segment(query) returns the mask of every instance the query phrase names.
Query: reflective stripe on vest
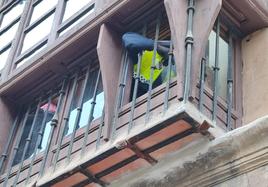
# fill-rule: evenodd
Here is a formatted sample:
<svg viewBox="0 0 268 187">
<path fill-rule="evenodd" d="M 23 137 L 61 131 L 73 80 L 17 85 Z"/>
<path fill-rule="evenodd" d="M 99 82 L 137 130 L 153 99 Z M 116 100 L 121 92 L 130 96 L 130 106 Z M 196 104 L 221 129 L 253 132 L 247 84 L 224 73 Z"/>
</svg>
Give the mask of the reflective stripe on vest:
<svg viewBox="0 0 268 187">
<path fill-rule="evenodd" d="M 153 57 L 154 52 L 152 51 L 144 51 L 142 57 L 140 73 L 140 78 L 141 82 L 145 82 L 149 83 L 150 79 L 151 68 Z M 155 69 L 154 71 L 153 78 L 153 82 L 158 78 L 163 70 L 163 68 L 159 69 Z M 160 63 L 163 57 L 161 57 L 157 52 L 156 54 L 155 65 L 158 66 L 160 66 Z M 134 67 L 134 77 L 137 73 L 137 64 L 135 64 Z"/>
</svg>

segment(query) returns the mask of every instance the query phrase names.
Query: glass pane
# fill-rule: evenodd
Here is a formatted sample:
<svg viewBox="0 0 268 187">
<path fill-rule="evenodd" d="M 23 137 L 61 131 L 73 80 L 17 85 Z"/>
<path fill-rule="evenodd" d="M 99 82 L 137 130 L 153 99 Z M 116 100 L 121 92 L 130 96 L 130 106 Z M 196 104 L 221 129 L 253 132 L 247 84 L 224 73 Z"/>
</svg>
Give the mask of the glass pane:
<svg viewBox="0 0 268 187">
<path fill-rule="evenodd" d="M 45 150 L 43 149 L 45 149 L 47 145 L 50 132 L 51 128 L 51 121 L 56 111 L 57 105 L 57 100 L 58 98 L 55 99 L 54 98 L 49 107 L 50 108 L 48 108 L 48 104 L 47 103 L 41 107 L 42 111 L 42 113 L 46 114 L 45 113 L 45 111 L 48 109 L 48 113 L 47 116 L 45 123 L 45 128 L 43 134 L 42 140 L 41 143 L 38 148 L 40 153 L 41 152 Z"/>
<path fill-rule="evenodd" d="M 22 157 L 25 147 L 27 137 L 29 136 L 33 121 L 36 109 L 35 107 L 29 114 L 26 122 L 25 127 L 23 130 L 23 132 L 22 137 L 20 142 L 18 151 L 14 160 L 13 165 L 15 165 L 19 163 L 21 161 Z M 33 154 L 35 143 L 33 143 L 37 141 L 37 135 L 40 128 L 33 128 L 32 139 L 32 140 L 30 143 L 24 159 L 26 159 L 30 157 Z M 40 121 L 40 117 L 39 113 L 37 119 L 38 124 Z M 23 119 L 22 122 L 20 123 L 23 123 Z"/>
<path fill-rule="evenodd" d="M 50 123 L 55 113 L 57 105 L 57 98 L 52 101 L 52 102 L 48 108 L 48 103 L 46 103 L 39 108 L 39 111 L 36 119 L 37 119 L 35 124 L 33 124 L 37 106 L 36 105 L 29 114 L 26 123 L 25 127 L 23 130 L 22 138 L 19 145 L 19 148 L 14 161 L 13 164 L 14 165 L 18 164 L 21 161 L 22 157 L 21 157 L 26 145 L 26 140 L 29 135 L 31 135 L 31 140 L 24 159 L 25 160 L 31 157 L 34 153 L 36 147 L 37 145 L 37 153 L 43 151 L 45 148 L 48 142 L 48 138 L 50 131 L 51 128 Z M 45 127 L 42 131 L 41 127 L 42 127 L 43 120 L 45 123 Z M 43 137 L 40 137 L 39 133 L 40 131 L 42 132 L 43 131 Z M 46 119 L 44 119 L 45 117 L 45 113 L 48 109 L 48 113 Z M 33 125 L 32 135 L 30 132 Z"/>
<path fill-rule="evenodd" d="M 62 31 L 60 32 L 59 36 L 61 36 L 66 33 L 70 30 L 82 20 L 92 13 L 94 12 L 94 8 L 92 9 L 82 16 L 77 20 L 74 22 L 69 26 Z"/>
<path fill-rule="evenodd" d="M 79 128 L 86 126 L 90 116 L 90 112 L 92 105 L 94 90 L 98 72 L 94 71 L 88 82 L 84 96 L 83 106 L 82 107 L 82 111 L 79 123 Z M 101 117 L 103 109 L 104 103 L 104 95 L 102 85 L 100 79 L 100 83 L 98 87 L 98 90 L 96 98 L 96 103 L 93 114 L 93 120 L 98 118 Z M 69 123 L 69 128 L 67 134 L 67 135 L 71 133 L 75 124 L 75 120 L 77 115 L 77 105 L 78 103 L 75 99 L 70 116 Z M 75 98 L 79 98 L 81 94 L 81 90 L 78 85 L 77 97 Z"/>
<path fill-rule="evenodd" d="M 25 58 L 16 65 L 16 68 L 18 68 L 24 64 L 26 63 L 24 62 L 26 62 L 35 55 L 37 54 L 46 47 L 46 44 L 44 45 L 37 50 L 32 54 L 29 56 Z"/>
<path fill-rule="evenodd" d="M 19 16 L 20 16 L 23 10 L 25 3 L 25 1 L 22 1 L 19 3 L 14 7 L 6 13 L 4 15 L 2 23 L 0 28 L 4 28 L 5 27 L 11 23 L 13 21 Z"/>
<path fill-rule="evenodd" d="M 28 49 L 37 43 L 49 34 L 53 21 L 54 14 L 52 14 L 46 19 L 34 28 L 28 33 L 26 35 L 23 43 L 23 47 L 21 53 Z"/>
<path fill-rule="evenodd" d="M 77 0 L 67 0 L 66 2 L 66 6 L 63 18 L 63 22 L 69 18 L 76 13 L 86 5 L 90 3 L 91 2 L 93 1 L 91 0 L 79 0 L 79 3 L 77 3 Z"/>
<path fill-rule="evenodd" d="M 15 24 L 8 30 L 1 35 L 0 36 L 0 49 L 1 49 L 13 40 L 17 31 L 19 24 L 19 22 L 18 22 Z"/>
<path fill-rule="evenodd" d="M 8 49 L 1 54 L 0 55 L 0 70 L 2 70 L 3 69 L 5 65 L 9 54 L 10 48 Z"/>
<path fill-rule="evenodd" d="M 229 44 L 224 40 L 220 37 L 219 42 L 219 65 L 220 71 L 219 69 L 218 84 L 218 93 L 221 98 L 226 99 L 227 89 L 227 81 L 228 61 L 228 52 Z M 206 69 L 206 82 L 208 86 L 212 89 L 214 84 L 213 75 L 213 68 L 215 65 L 215 59 L 216 39 L 216 33 L 213 31 L 212 31 L 209 37 L 209 61 L 208 66 Z"/>
<path fill-rule="evenodd" d="M 94 8 L 92 9 L 85 14 L 77 20 L 74 22 L 68 27 L 62 31 L 60 32 L 59 36 L 61 36 L 66 33 L 70 30 L 82 20 L 87 17 L 87 16 L 93 12 L 94 12 Z"/>
<path fill-rule="evenodd" d="M 50 10 L 54 7 L 56 6 L 57 2 L 57 0 L 52 0 L 54 1 L 48 0 L 44 0 L 42 1 L 36 5 L 35 6 L 33 10 L 33 13 L 31 19 L 30 24 L 37 20 L 39 18 Z"/>
</svg>

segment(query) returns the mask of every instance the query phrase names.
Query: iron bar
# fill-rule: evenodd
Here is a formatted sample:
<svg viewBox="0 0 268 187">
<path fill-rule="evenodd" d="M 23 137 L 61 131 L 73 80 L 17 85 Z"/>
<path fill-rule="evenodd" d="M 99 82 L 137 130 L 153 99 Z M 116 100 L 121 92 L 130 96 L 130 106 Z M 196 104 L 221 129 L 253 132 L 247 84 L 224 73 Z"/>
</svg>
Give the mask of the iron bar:
<svg viewBox="0 0 268 187">
<path fill-rule="evenodd" d="M 140 73 L 142 57 L 142 54 L 138 54 L 138 60 L 137 69 L 137 73 L 134 78 L 135 79 L 133 92 L 132 99 L 130 115 L 130 119 L 128 127 L 128 133 L 130 133 L 131 128 L 132 130 L 133 123 L 134 113 L 136 102 L 138 90 L 138 86 L 140 77 Z"/>
<path fill-rule="evenodd" d="M 154 44 L 153 55 L 151 67 L 150 76 L 148 92 L 147 103 L 147 105 L 145 117 L 145 123 L 147 123 L 148 122 L 150 118 L 151 100 L 152 96 L 153 82 L 154 72 L 156 68 L 156 62 L 155 64 L 157 52 L 157 48 L 159 36 L 161 21 L 161 13 L 159 13 L 157 18 L 156 25 L 155 33 Z"/>
<path fill-rule="evenodd" d="M 136 103 L 137 95 L 138 91 L 138 87 L 140 78 L 140 74 L 142 58 L 142 52 L 138 54 L 137 71 L 135 74 L 134 79 L 135 80 L 134 83 L 134 87 L 132 97 L 131 108 L 130 115 L 130 119 L 128 127 L 128 132 L 129 134 L 131 130 L 133 125 L 134 112 Z M 142 30 L 143 36 L 146 36 L 147 29 L 147 25 L 145 23 Z M 115 129 L 114 130 L 115 132 Z"/>
<path fill-rule="evenodd" d="M 12 125 L 12 127 L 9 134 L 7 144 L 6 144 L 0 159 L 0 174 L 1 174 L 4 164 L 4 163 L 6 160 L 8 156 L 8 151 L 14 139 L 14 137 L 19 125 L 19 119 L 21 114 L 21 110 L 19 110 L 19 112 L 16 117 Z"/>
<path fill-rule="evenodd" d="M 84 133 L 84 140 L 82 145 L 81 154 L 80 156 L 82 157 L 84 155 L 86 148 L 87 143 L 88 135 L 94 116 L 93 116 L 96 103 L 96 100 L 98 88 L 100 80 L 101 72 L 101 70 L 99 69 L 97 77 L 96 83 L 94 88 L 93 99 L 91 103 L 91 107 L 89 116 L 88 121 L 86 127 L 86 129 Z"/>
<path fill-rule="evenodd" d="M 16 187 L 17 183 L 19 179 L 20 173 L 22 169 L 24 163 L 25 157 L 29 148 L 30 144 L 32 140 L 32 137 L 34 129 L 35 126 L 37 121 L 40 109 L 42 98 L 40 97 L 38 102 L 34 116 L 33 122 L 32 122 L 30 130 L 28 135 L 26 139 L 25 145 L 24 147 L 22 156 L 20 161 L 19 168 L 16 174 L 15 180 L 13 182 L 13 187 Z"/>
<path fill-rule="evenodd" d="M 127 58 L 128 54 L 126 50 L 122 59 L 122 63 L 120 70 L 120 82 L 118 88 L 116 99 L 116 102 L 114 112 L 114 116 L 111 129 L 111 135 L 112 139 L 114 137 L 114 133 L 118 118 L 119 112 L 119 107 L 121 107 L 124 95 L 124 91 L 123 93 L 125 87 L 126 81 L 124 81 L 125 75 L 127 75 L 127 71 L 126 73 L 124 72 L 128 70 L 127 69 L 127 65 L 125 64 L 129 63 Z"/>
<path fill-rule="evenodd" d="M 217 111 L 217 107 L 218 89 L 218 76 L 220 68 L 219 67 L 219 48 L 220 30 L 220 21 L 218 17 L 216 24 L 216 40 L 215 57 L 215 63 L 213 68 L 214 74 L 214 79 L 213 96 L 213 107 L 212 120 L 215 121 L 216 121 Z"/>
<path fill-rule="evenodd" d="M 48 156 L 51 145 L 54 132 L 56 127 L 57 127 L 58 123 L 58 116 L 61 109 L 62 104 L 64 97 L 66 93 L 67 82 L 67 77 L 65 77 L 62 84 L 61 90 L 59 92 L 59 98 L 57 104 L 56 111 L 51 121 L 50 126 L 51 124 L 51 129 L 49 135 L 48 140 L 44 153 L 39 174 L 39 176 L 43 176 L 46 164 L 46 163 Z"/>
<path fill-rule="evenodd" d="M 204 92 L 205 75 L 206 60 L 207 60 L 206 58 L 202 58 L 201 63 L 201 68 L 200 79 L 199 84 L 200 88 L 199 93 L 199 111 L 202 112 L 203 112 Z"/>
<path fill-rule="evenodd" d="M 209 43 L 208 41 L 205 53 L 205 58 L 202 58 L 201 63 L 201 67 L 200 80 L 199 85 L 200 83 L 199 99 L 199 108 L 200 112 L 203 112 L 204 106 L 203 107 L 204 101 L 204 95 L 206 76 L 206 70 L 207 62 L 209 59 Z"/>
<path fill-rule="evenodd" d="M 105 113 L 103 108 L 102 114 L 101 121 L 99 125 L 99 129 L 96 143 L 96 150 L 99 148 L 100 144 L 100 143 L 102 132 L 103 127 L 104 123 Z"/>
<path fill-rule="evenodd" d="M 51 104 L 52 99 L 51 94 L 50 92 L 49 96 L 50 95 L 48 99 L 47 108 L 45 110 L 44 116 L 42 121 L 40 130 L 39 130 L 37 139 L 36 144 L 35 146 L 33 155 L 31 160 L 30 167 L 29 167 L 27 176 L 25 181 L 25 185 L 27 185 L 30 178 L 31 174 L 35 159 L 36 159 L 36 157 L 39 145 L 42 143 L 43 134 L 45 130 L 47 117 L 48 116 L 49 108 Z"/>
<path fill-rule="evenodd" d="M 124 73 L 123 82 L 123 86 L 121 98 L 119 107 L 122 107 L 125 96 L 125 88 L 128 76 L 129 61 L 128 54 L 127 52 L 126 57 L 126 65 Z"/>
<path fill-rule="evenodd" d="M 122 107 L 125 93 L 125 89 L 127 78 L 128 69 L 129 63 L 128 57 L 128 53 L 126 50 L 125 54 L 124 59 L 123 65 L 124 63 L 123 68 L 122 77 L 120 79 L 120 83 L 119 88 L 120 86 L 119 95 L 119 105 L 118 103 L 117 107 L 120 107 L 116 109 L 119 109 L 121 107 Z"/>
<path fill-rule="evenodd" d="M 231 33 L 229 33 L 229 40 L 228 57 L 228 65 L 227 82 L 227 129 L 228 131 L 232 130 L 232 116 L 233 98 L 233 63 L 233 42 Z"/>
<path fill-rule="evenodd" d="M 71 107 L 72 107 L 75 95 L 75 93 L 77 89 L 78 80 L 79 72 L 77 71 L 74 78 L 73 83 L 70 94 L 70 102 L 66 113 L 64 119 L 64 121 L 61 133 L 60 135 L 58 144 L 57 149 L 55 155 L 55 157 L 53 161 L 53 171 L 57 170 L 56 169 L 57 164 L 59 157 L 60 152 L 62 143 L 64 136 L 65 131 L 69 124 L 69 119 L 71 111 Z"/>
<path fill-rule="evenodd" d="M 30 106 L 28 107 L 23 120 L 22 125 L 19 131 L 18 136 L 18 140 L 17 138 L 14 148 L 13 146 L 13 151 L 11 157 L 11 159 L 10 159 L 8 164 L 7 171 L 3 186 L 6 187 L 8 183 L 9 176 L 11 173 L 12 168 L 13 164 L 14 161 L 19 148 L 19 145 L 21 141 L 23 134 L 23 132 L 25 128 L 25 126 L 27 122 L 29 114 L 31 108 Z"/>
<path fill-rule="evenodd" d="M 168 109 L 169 103 L 168 105 L 169 99 L 170 86 L 171 78 L 172 63 L 173 51 L 173 45 L 171 41 L 170 45 L 169 52 L 168 56 L 169 54 L 168 64 L 167 75 L 167 79 L 165 91 L 164 107 L 164 114 Z"/>
<path fill-rule="evenodd" d="M 184 103 L 186 103 L 189 98 L 191 89 L 190 81 L 191 82 L 192 63 L 192 55 L 194 42 L 193 31 L 193 23 L 195 8 L 195 0 L 188 0 L 188 4 L 187 13 L 188 14 L 187 19 L 187 31 L 185 41 L 186 48 L 185 71 L 184 90 L 184 96 L 183 94 Z"/>
<path fill-rule="evenodd" d="M 85 78 L 82 89 L 80 98 L 79 99 L 77 108 L 77 112 L 74 125 L 73 127 L 72 134 L 69 147 L 68 150 L 66 163 L 70 162 L 70 159 L 73 146 L 76 133 L 76 129 L 78 128 L 82 112 L 83 108 L 83 103 L 86 90 L 87 85 L 89 80 L 89 76 L 90 70 L 91 69 L 87 68 Z"/>
</svg>

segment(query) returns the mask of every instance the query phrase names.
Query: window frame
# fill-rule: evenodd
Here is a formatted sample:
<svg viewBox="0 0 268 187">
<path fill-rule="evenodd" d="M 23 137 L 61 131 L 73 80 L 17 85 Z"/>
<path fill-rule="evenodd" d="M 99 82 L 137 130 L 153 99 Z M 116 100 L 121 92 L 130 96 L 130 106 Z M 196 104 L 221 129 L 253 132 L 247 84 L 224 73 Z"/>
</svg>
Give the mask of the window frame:
<svg viewBox="0 0 268 187">
<path fill-rule="evenodd" d="M 83 7 L 78 11 L 76 12 L 71 16 L 65 20 L 63 21 L 64 16 L 67 3 L 68 0 L 61 0 L 62 2 L 62 12 L 59 20 L 59 24 L 57 29 L 56 32 L 56 37 L 59 37 L 68 33 L 69 29 L 76 24 L 80 24 L 78 23 L 86 17 L 83 16 L 90 17 L 91 20 L 95 15 L 94 13 L 96 12 L 96 0 L 92 0 Z M 64 33 L 61 35 L 62 31 Z M 90 13 L 89 14 L 89 15 L 86 14 Z"/>
<path fill-rule="evenodd" d="M 68 118 L 70 117 L 72 110 L 70 94 L 73 84 L 73 80 L 75 76 L 75 73 L 73 72 L 69 79 L 70 80 L 68 86 L 64 103 L 64 107 L 61 109 L 63 110 L 61 114 L 61 123 L 58 125 L 57 129 L 57 140 L 56 140 L 58 143 L 58 138 L 59 136 L 62 132 L 64 128 L 64 123 L 63 121 L 66 116 L 67 112 L 71 109 L 70 114 Z M 88 68 L 90 72 L 98 71 L 100 68 L 99 64 L 94 63 L 87 66 L 89 66 L 89 67 L 84 67 L 80 70 L 75 70 L 83 73 L 79 75 L 78 82 L 82 80 L 82 84 L 83 86 L 86 70 Z M 63 140 L 63 144 L 68 143 L 69 139 L 73 132 L 72 132 L 65 134 Z M 83 125 L 85 126 L 80 127 L 76 130 L 78 135 L 80 131 L 81 132 L 84 132 L 84 130 L 87 124 Z M 97 118 L 92 120 L 92 124 L 97 123 L 94 121 L 100 121 L 101 117 L 101 116 Z M 95 81 L 92 85 L 92 87 L 93 89 L 95 85 Z M 78 97 L 77 96 L 78 101 L 81 96 L 81 92 L 78 99 Z M 98 88 L 100 85 L 100 84 L 102 85 L 102 81 L 101 83 L 99 82 Z M 102 78 L 100 78 L 100 80 L 101 82 L 102 80 Z M 76 110 L 76 108 L 72 109 L 75 110 Z M 55 144 L 57 144 L 56 141 Z"/>
<path fill-rule="evenodd" d="M 36 55 L 40 48 L 42 52 L 42 50 L 47 47 L 49 39 L 51 33 L 55 18 L 58 5 L 58 1 L 55 5 L 55 6 L 48 10 L 33 22 L 31 23 L 30 23 L 33 13 L 35 6 L 36 6 L 40 3 L 46 0 L 31 0 L 31 4 L 29 9 L 29 13 L 27 16 L 27 20 L 24 25 L 23 28 L 22 35 L 20 38 L 17 50 L 16 49 L 15 59 L 13 63 L 12 70 L 13 72 L 21 62 L 24 62 L 18 67 L 23 66 L 25 62 L 22 61 L 27 60 L 26 61 L 26 64 L 28 59 L 30 56 L 30 58 Z M 22 53 L 23 46 L 25 39 L 26 35 L 41 24 L 44 21 L 50 17 L 51 16 L 53 16 L 52 20 L 52 24 L 50 30 L 50 32 L 36 43 L 24 51 Z"/>
<path fill-rule="evenodd" d="M 22 124 L 25 116 L 26 110 L 26 108 L 25 107 L 25 112 L 21 115 L 19 123 L 20 124 L 18 130 L 17 128 L 17 132 L 15 136 L 16 137 L 13 142 L 13 147 L 15 143 L 17 138 L 18 138 L 18 134 L 22 129 Z M 35 98 L 33 103 L 30 103 L 28 107 L 34 105 L 34 107 L 31 107 L 33 114 L 34 114 L 36 110 L 36 106 L 38 105 L 38 101 L 37 103 L 38 98 Z M 59 96 L 59 88 L 55 89 L 53 94 L 51 94 L 52 100 L 58 98 Z M 39 111 L 41 108 L 41 106 L 48 103 L 49 92 L 45 97 L 40 103 L 40 106 Z M 44 154 L 45 149 L 42 149 L 42 151 L 37 152 L 35 159 L 35 160 L 40 158 L 43 157 L 43 152 Z M 30 159 L 31 161 L 32 156 L 28 156 L 30 157 L 24 159 L 24 166 L 30 164 Z M 12 162 L 12 167 L 16 167 L 16 166 L 21 163 L 19 161 L 17 164 L 13 164 Z M 34 125 L 35 128 L 37 124 L 32 124 L 30 125 L 30 129 L 32 125 Z M 36 133 L 38 137 L 38 130 Z M 40 143 L 42 144 L 43 138 Z M 23 147 L 19 147 L 24 149 L 24 145 Z M 33 133 L 31 138 L 32 138 L 34 134 Z M 38 115 L 40 114 L 40 110 L 39 113 Z M 49 124 L 44 124 L 47 125 Z M 39 125 L 41 125 L 40 123 Z M 29 146 L 28 148 L 30 148 Z M 28 117 L 29 119 L 29 116 Z M 29 149 L 28 150 L 29 152 Z M 17 153 L 18 155 L 18 152 Z M 14 160 L 13 161 L 14 163 Z"/>
<path fill-rule="evenodd" d="M 18 24 L 17 30 L 10 42 L 8 42 L 5 46 L 0 49 L 1 53 L 9 49 L 6 48 L 10 48 L 10 50 L 4 66 L 3 69 L 0 70 L 0 74 L 1 76 L 3 72 L 5 68 L 5 67 L 9 65 L 7 61 L 8 61 L 9 57 L 13 55 L 13 51 L 11 50 L 13 45 L 16 45 L 16 40 L 18 37 L 19 32 L 20 34 L 20 28 L 23 23 L 23 18 L 25 10 L 26 8 L 27 10 L 27 5 L 26 1 L 25 4 L 20 15 L 15 18 L 9 23 L 7 25 L 0 29 L 0 33 L 1 35 L 4 33 L 9 32 L 9 28 L 10 29 L 16 24 Z M 12 1 L 2 2 L 5 3 L 0 9 L 0 27 L 2 24 L 2 22 L 5 14 L 11 10 L 17 5 L 21 2 L 17 0 L 10 0 Z M 10 63 L 12 63 L 11 61 Z"/>
<path fill-rule="evenodd" d="M 229 19 L 222 11 L 218 16 L 220 19 L 220 36 L 223 40 L 229 44 L 229 36 L 231 33 L 232 47 L 232 73 L 233 83 L 232 102 L 231 115 L 232 129 L 239 128 L 242 124 L 242 86 L 241 88 L 242 82 L 242 66 L 241 51 L 241 47 L 243 35 L 237 27 L 229 21 Z M 225 99 L 218 95 L 217 98 L 217 107 L 224 111 L 225 114 L 227 115 L 228 106 L 227 101 L 228 98 Z M 204 82 L 204 93 L 213 103 L 213 88 L 211 88 Z M 227 124 L 227 117 L 226 118 L 217 111 L 216 118 L 217 116 L 217 121 L 219 120 Z M 208 103 L 204 102 L 203 104 L 207 108 L 212 111 L 212 107 L 209 107 Z M 211 32 L 216 29 L 216 23 L 215 23 Z M 197 88 L 200 88 L 200 83 L 197 83 Z M 228 128 L 221 125 L 222 128 L 226 129 Z M 228 76 L 227 74 L 226 85 L 227 85 Z M 228 92 L 228 86 L 226 91 Z M 214 71 L 212 75 L 213 77 Z"/>
<path fill-rule="evenodd" d="M 65 8 L 66 0 L 58 0 L 54 7 L 48 10 L 36 20 L 30 24 L 30 22 L 35 6 L 42 2 L 44 0 L 30 0 L 31 4 L 28 10 L 29 12 L 27 16 L 26 21 L 23 27 L 22 35 L 19 40 L 18 44 L 18 48 L 16 50 L 14 60 L 12 64 L 11 71 L 14 71 L 22 66 L 23 68 L 25 63 L 34 56 L 41 51 L 42 51 L 51 45 L 56 40 L 60 37 L 60 32 L 64 32 L 64 29 L 68 31 L 62 35 L 65 35 L 72 32 L 69 32 L 68 28 L 72 27 L 75 23 L 83 25 L 84 23 L 79 22 L 86 18 L 82 16 L 90 17 L 91 20 L 95 16 L 96 10 L 95 11 L 96 4 L 95 0 L 93 0 L 70 17 L 62 23 L 61 22 L 63 18 Z M 26 34 L 35 28 L 47 18 L 54 13 L 51 29 L 48 35 L 32 46 L 21 53 L 23 47 L 24 41 Z M 87 14 L 93 10 L 93 12 L 88 15 Z M 22 61 L 24 64 L 19 65 Z"/>
<path fill-rule="evenodd" d="M 50 157 L 56 150 L 61 131 L 62 131 L 64 123 L 63 121 L 65 114 L 70 108 L 72 106 L 68 106 L 68 102 L 69 104 L 71 99 L 69 95 L 72 84 L 72 79 L 77 71 L 84 72 L 79 76 L 82 81 L 82 85 L 84 83 L 86 70 L 89 69 L 89 72 L 96 72 L 100 71 L 100 66 L 97 60 L 89 60 L 89 55 L 91 55 L 92 51 L 86 53 L 78 59 L 73 59 L 72 62 L 74 63 L 70 63 L 68 67 L 70 70 L 65 77 L 68 76 L 67 86 L 62 102 L 60 110 L 58 114 L 59 119 L 58 124 L 54 129 L 51 141 L 51 145 L 49 148 L 49 152 L 48 157 Z M 32 100 L 32 102 L 24 101 L 26 103 L 20 103 L 21 106 L 24 106 L 24 110 L 23 114 L 17 114 L 20 115 L 19 126 L 15 133 L 14 139 L 12 141 L 11 145 L 11 149 L 8 154 L 12 155 L 14 147 L 19 138 L 18 136 L 21 130 L 24 131 L 21 127 L 25 116 L 26 110 L 25 106 L 35 105 L 33 110 L 35 113 L 37 102 L 41 95 L 44 95 L 44 89 L 40 88 L 35 96 Z M 57 81 L 56 88 L 53 88 L 51 84 L 46 90 L 53 90 L 53 94 L 51 94 L 52 99 L 59 97 L 61 90 L 60 90 L 63 83 L 64 76 Z M 97 118 L 93 118 L 90 124 L 90 131 L 92 131 L 98 127 L 101 123 L 103 116 L 98 116 Z M 75 130 L 75 139 L 84 135 L 87 123 Z M 70 138 L 73 133 L 71 128 L 71 132 L 63 137 L 63 141 L 61 145 L 61 152 L 64 146 L 70 143 Z M 37 152 L 35 160 L 41 160 L 44 156 L 45 150 L 44 148 L 41 152 Z M 48 101 L 49 94 L 52 91 L 46 91 L 47 94 L 43 97 L 40 107 L 41 106 Z M 30 166 L 32 157 L 31 156 L 23 160 L 23 166 Z M 101 73 L 99 77 L 98 89 L 102 90 L 100 93 L 104 92 L 102 82 Z M 18 165 L 22 162 L 18 162 L 16 165 L 12 165 L 11 169 L 12 174 L 15 167 L 17 172 Z M 95 77 L 90 87 L 90 88 L 94 90 L 95 84 Z M 6 172 L 8 170 L 7 165 L 3 168 L 3 172 Z M 6 161 L 8 163 L 12 157 Z M 97 90 L 96 97 L 99 94 Z M 78 65 L 77 69 L 73 68 Z M 87 113 L 88 117 L 91 113 Z M 21 146 L 23 150 L 25 146 Z M 57 99 L 57 105 L 59 104 Z M 49 165 L 51 163 L 48 161 Z M 78 95 L 81 96 L 81 93 Z M 35 126 L 38 124 L 34 124 Z M 93 113 L 94 116 L 94 110 Z"/>
</svg>

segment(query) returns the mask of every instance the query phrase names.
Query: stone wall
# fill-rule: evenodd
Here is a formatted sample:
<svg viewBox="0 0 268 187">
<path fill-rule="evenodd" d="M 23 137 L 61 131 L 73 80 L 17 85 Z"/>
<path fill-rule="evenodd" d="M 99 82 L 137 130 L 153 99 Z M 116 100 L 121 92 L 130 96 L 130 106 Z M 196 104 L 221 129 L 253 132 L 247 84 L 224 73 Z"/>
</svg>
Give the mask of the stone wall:
<svg viewBox="0 0 268 187">
<path fill-rule="evenodd" d="M 268 28 L 256 32 L 248 36 L 243 40 L 242 45 L 243 70 L 243 105 L 244 113 L 243 124 L 246 124 L 258 118 L 267 114 L 268 112 L 268 91 L 267 87 L 268 77 Z"/>
<path fill-rule="evenodd" d="M 201 187 L 205 186 L 230 187 L 268 187 L 268 131 L 268 115 L 255 121 L 247 125 L 230 132 L 212 141 L 209 141 L 204 137 L 192 143 L 179 151 L 168 156 L 159 162 L 157 165 L 140 170 L 134 173 L 127 174 L 111 185 L 114 187 L 122 186 L 137 187 L 172 187 L 176 186 L 181 187 Z"/>
</svg>

